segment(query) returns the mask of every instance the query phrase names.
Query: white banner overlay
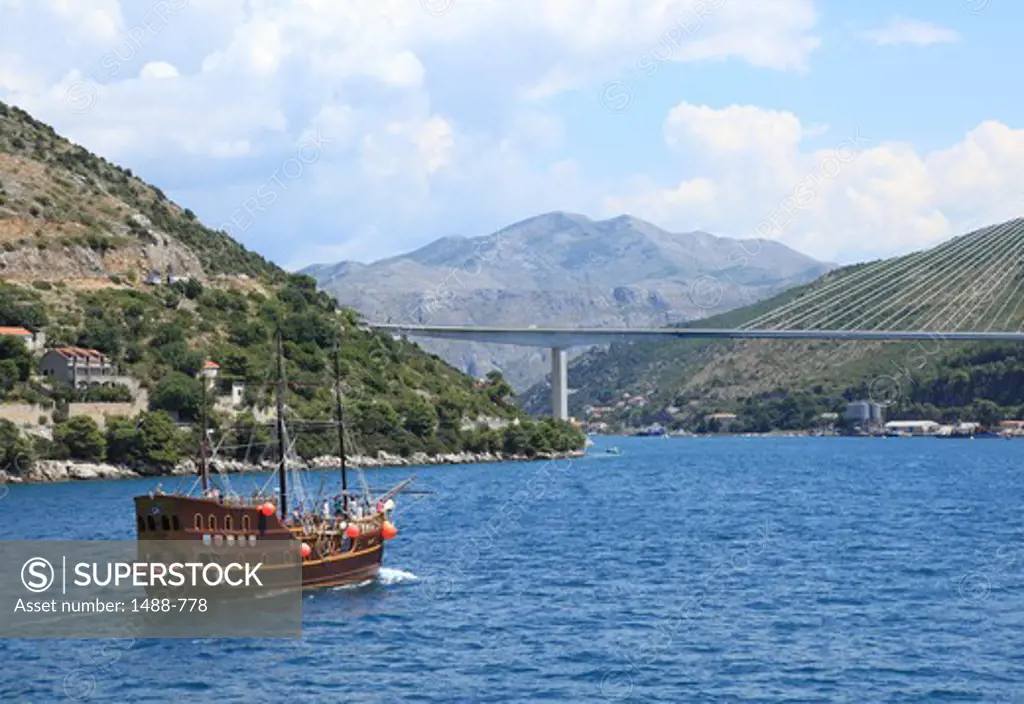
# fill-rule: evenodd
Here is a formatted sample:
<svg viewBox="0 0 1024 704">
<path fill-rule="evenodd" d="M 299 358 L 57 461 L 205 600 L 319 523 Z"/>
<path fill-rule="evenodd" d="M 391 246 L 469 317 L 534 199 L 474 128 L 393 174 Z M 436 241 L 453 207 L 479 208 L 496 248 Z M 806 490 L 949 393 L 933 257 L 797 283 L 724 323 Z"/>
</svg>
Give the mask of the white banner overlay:
<svg viewBox="0 0 1024 704">
<path fill-rule="evenodd" d="M 271 540 L 253 545 L 207 545 L 199 541 L 129 541 L 0 541 L 0 638 L 113 638 L 136 637 L 165 638 L 302 638 L 301 546 L 299 541 Z"/>
</svg>

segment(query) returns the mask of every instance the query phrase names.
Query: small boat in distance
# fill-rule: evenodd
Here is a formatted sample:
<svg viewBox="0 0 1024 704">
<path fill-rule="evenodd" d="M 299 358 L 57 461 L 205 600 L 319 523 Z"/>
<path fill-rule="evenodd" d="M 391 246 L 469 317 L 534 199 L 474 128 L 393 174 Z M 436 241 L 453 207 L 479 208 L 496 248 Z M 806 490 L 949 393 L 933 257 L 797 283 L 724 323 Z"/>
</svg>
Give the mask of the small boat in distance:
<svg viewBox="0 0 1024 704">
<path fill-rule="evenodd" d="M 605 450 L 605 454 L 614 455 L 621 455 L 621 452 L 617 446 L 612 447 Z"/>
</svg>

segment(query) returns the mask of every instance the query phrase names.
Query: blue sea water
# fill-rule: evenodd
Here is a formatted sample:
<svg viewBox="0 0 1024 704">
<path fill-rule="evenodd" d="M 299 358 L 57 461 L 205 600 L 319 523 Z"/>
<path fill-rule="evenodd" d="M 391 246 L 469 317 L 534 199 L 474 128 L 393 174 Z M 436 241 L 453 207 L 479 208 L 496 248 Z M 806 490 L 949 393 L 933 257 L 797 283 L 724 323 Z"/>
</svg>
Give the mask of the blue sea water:
<svg viewBox="0 0 1024 704">
<path fill-rule="evenodd" d="M 294 702 L 495 701 L 1024 701 L 1024 471 L 1024 442 L 985 440 L 790 438 L 601 439 L 588 457 L 575 461 L 418 468 L 416 485 L 437 492 L 426 499 L 401 498 L 396 518 L 401 534 L 387 546 L 383 577 L 375 584 L 316 593 L 305 597 L 303 640 L 0 641 L 0 700 L 6 702 L 93 701 Z M 132 496 L 152 488 L 156 479 L 12 487 L 0 504 L 0 534 L 7 539 L 120 539 L 134 536 Z M 368 471 L 372 484 L 383 486 L 408 474 L 403 470 Z M 613 443 L 622 455 L 602 454 Z"/>
</svg>

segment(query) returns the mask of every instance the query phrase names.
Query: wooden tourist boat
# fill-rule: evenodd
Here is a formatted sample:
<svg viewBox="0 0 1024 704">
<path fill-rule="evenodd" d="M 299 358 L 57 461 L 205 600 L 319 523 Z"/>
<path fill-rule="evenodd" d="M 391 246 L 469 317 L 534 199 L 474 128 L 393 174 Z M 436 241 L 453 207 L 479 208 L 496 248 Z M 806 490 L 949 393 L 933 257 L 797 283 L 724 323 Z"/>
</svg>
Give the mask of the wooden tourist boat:
<svg viewBox="0 0 1024 704">
<path fill-rule="evenodd" d="M 200 445 L 198 496 L 189 491 L 168 494 L 158 490 L 135 498 L 136 528 L 141 551 L 145 548 L 144 541 L 196 541 L 220 549 L 236 546 L 267 546 L 267 555 L 281 555 L 273 546 L 277 541 L 300 541 L 302 588 L 318 588 L 365 582 L 376 578 L 382 564 L 384 543 L 398 535 L 392 520 L 396 497 L 412 481 L 411 477 L 378 497 L 372 497 L 364 480 L 362 493 L 349 490 L 345 454 L 340 383 L 340 365 L 335 354 L 337 418 L 341 464 L 341 491 L 333 496 L 316 496 L 312 506 L 288 512 L 288 478 L 284 423 L 282 351 L 278 338 L 278 379 L 276 383 L 278 452 L 278 490 L 272 493 L 260 491 L 246 497 L 213 487 L 208 472 L 205 417 Z M 293 487 L 301 481 L 299 472 L 292 472 Z"/>
</svg>

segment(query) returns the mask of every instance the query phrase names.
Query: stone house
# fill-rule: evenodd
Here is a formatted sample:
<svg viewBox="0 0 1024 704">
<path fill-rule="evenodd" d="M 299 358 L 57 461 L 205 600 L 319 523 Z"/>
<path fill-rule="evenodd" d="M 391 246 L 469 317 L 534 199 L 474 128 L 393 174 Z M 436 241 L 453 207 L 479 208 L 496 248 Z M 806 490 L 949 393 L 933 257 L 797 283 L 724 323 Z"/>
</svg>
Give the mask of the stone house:
<svg viewBox="0 0 1024 704">
<path fill-rule="evenodd" d="M 54 379 L 77 388 L 95 385 L 108 385 L 120 381 L 116 367 L 108 357 L 97 350 L 74 347 L 59 347 L 48 349 L 39 362 L 39 374 L 47 378 Z"/>
</svg>

